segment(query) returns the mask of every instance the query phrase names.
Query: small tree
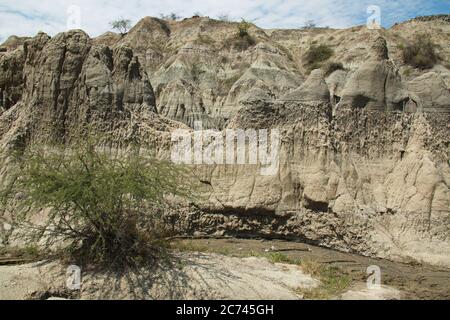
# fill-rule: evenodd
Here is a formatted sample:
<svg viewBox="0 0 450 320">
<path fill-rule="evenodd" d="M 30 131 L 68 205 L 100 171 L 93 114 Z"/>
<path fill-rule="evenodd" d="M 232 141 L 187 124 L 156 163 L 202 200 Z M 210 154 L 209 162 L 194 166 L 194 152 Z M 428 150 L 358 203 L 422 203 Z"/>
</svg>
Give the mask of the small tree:
<svg viewBox="0 0 450 320">
<path fill-rule="evenodd" d="M 303 29 L 311 29 L 316 28 L 316 23 L 312 20 L 308 20 L 305 22 L 305 26 L 304 24 Z"/>
<path fill-rule="evenodd" d="M 117 19 L 117 20 L 110 22 L 111 27 L 116 30 L 122 34 L 126 34 L 131 27 L 131 20 L 122 18 Z"/>
<path fill-rule="evenodd" d="M 252 25 L 252 24 L 244 19 L 242 19 L 241 22 L 238 23 L 238 33 L 241 38 L 243 38 L 249 36 L 249 32 L 248 32 Z"/>
<path fill-rule="evenodd" d="M 177 15 L 176 13 L 172 12 L 172 13 L 165 15 L 167 14 L 160 14 L 161 19 L 165 20 L 169 20 L 176 21 L 182 18 L 180 17 L 182 16 Z"/>
<path fill-rule="evenodd" d="M 225 22 L 230 22 L 231 20 L 230 16 L 228 15 L 230 14 L 223 13 L 221 15 L 220 13 L 217 17 L 218 20 Z"/>
<path fill-rule="evenodd" d="M 34 147 L 17 157 L 17 171 L 12 183 L 2 192 L 1 203 L 14 203 L 15 218 L 19 221 L 19 226 L 26 230 L 30 243 L 43 242 L 48 249 L 62 241 L 68 245 L 67 250 L 79 258 L 94 263 L 105 263 L 119 267 L 129 266 L 137 259 L 149 257 L 156 253 L 164 236 L 163 211 L 167 203 L 167 197 L 190 197 L 191 193 L 185 169 L 141 154 L 137 149 L 122 156 L 111 156 L 110 153 L 95 147 L 91 142 L 69 148 L 52 148 Z M 48 211 L 45 223 L 36 225 L 36 217 L 44 208 Z"/>
</svg>

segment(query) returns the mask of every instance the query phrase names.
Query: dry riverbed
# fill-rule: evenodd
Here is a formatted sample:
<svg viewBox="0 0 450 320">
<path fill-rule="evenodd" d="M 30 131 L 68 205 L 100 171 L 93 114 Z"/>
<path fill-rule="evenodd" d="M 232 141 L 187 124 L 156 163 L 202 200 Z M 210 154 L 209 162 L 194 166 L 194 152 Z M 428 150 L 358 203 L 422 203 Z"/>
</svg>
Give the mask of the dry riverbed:
<svg viewBox="0 0 450 320">
<path fill-rule="evenodd" d="M 173 253 L 168 261 L 160 261 L 152 267 L 122 274 L 82 270 L 81 289 L 73 291 L 68 290 L 66 283 L 68 276 L 66 268 L 56 262 L 44 262 L 24 263 L 19 259 L 15 261 L 13 257 L 0 259 L 0 299 L 42 299 L 57 298 L 82 299 L 294 299 L 450 299 L 450 271 L 429 266 L 407 265 L 353 255 L 293 242 L 232 239 L 198 239 L 173 241 Z M 367 276 L 366 268 L 373 265 L 380 266 L 382 286 L 378 289 L 368 289 L 366 283 Z"/>
</svg>

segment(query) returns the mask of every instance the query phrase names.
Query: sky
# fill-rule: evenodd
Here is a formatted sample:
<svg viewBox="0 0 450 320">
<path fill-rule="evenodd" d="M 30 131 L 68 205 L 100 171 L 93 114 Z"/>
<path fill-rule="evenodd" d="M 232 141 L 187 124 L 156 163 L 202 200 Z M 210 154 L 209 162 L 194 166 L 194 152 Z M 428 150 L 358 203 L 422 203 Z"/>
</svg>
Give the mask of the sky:
<svg viewBox="0 0 450 320">
<path fill-rule="evenodd" d="M 181 17 L 189 17 L 196 13 L 213 18 L 224 14 L 235 20 L 246 19 L 263 28 L 300 28 L 308 21 L 313 20 L 317 26 L 343 28 L 366 23 L 367 19 L 378 12 L 368 9 L 369 5 L 379 6 L 381 26 L 388 27 L 396 22 L 400 22 L 417 16 L 450 13 L 450 0 L 105 0 L 0 0 L 0 43 L 6 40 L 10 35 L 27 36 L 34 36 L 38 31 L 43 31 L 51 35 L 71 29 L 80 28 L 92 36 L 97 36 L 111 29 L 109 22 L 120 17 L 130 19 L 134 24 L 145 16 L 158 16 L 174 12 Z"/>
</svg>

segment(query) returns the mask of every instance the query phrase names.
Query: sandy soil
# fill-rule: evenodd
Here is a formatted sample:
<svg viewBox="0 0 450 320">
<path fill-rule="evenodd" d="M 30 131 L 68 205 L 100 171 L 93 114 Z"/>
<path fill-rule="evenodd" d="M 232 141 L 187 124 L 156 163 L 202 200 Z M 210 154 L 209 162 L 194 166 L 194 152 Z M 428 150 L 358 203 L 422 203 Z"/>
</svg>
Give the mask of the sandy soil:
<svg viewBox="0 0 450 320">
<path fill-rule="evenodd" d="M 286 256 L 293 259 L 310 259 L 320 263 L 336 266 L 344 273 L 351 277 L 353 283 L 342 295 L 332 298 L 357 300 L 370 299 L 449 299 L 450 271 L 427 266 L 400 264 L 382 260 L 373 259 L 293 242 L 231 239 L 201 239 L 182 241 L 193 248 L 198 248 L 200 252 L 175 252 L 169 262 L 163 262 L 155 266 L 122 274 L 110 272 L 102 273 L 82 270 L 82 283 L 80 291 L 71 291 L 67 289 L 66 282 L 68 278 L 66 267 L 56 262 L 44 262 L 19 265 L 0 265 L 0 299 L 52 299 L 59 298 L 82 299 L 249 299 L 255 300 L 276 299 L 303 299 L 302 290 L 314 288 L 320 285 L 320 281 L 312 276 L 307 274 L 297 265 L 271 262 L 265 258 L 252 256 L 242 257 L 236 256 L 257 255 L 272 252 L 281 252 Z M 370 265 L 379 265 L 382 272 L 382 286 L 377 290 L 369 290 L 366 285 L 366 268 Z"/>
<path fill-rule="evenodd" d="M 151 298 L 166 299 L 180 298 L 189 299 L 277 299 L 289 300 L 302 298 L 294 292 L 300 288 L 312 288 L 319 285 L 319 281 L 304 273 L 298 266 L 286 264 L 271 263 L 267 259 L 254 257 L 238 258 L 215 254 L 193 253 L 182 253 L 177 255 L 177 265 L 164 271 L 152 269 L 153 273 L 148 270 L 142 270 L 138 273 L 129 273 L 120 276 L 102 273 L 87 273 L 82 280 L 82 286 L 79 296 L 72 296 L 83 299 L 147 299 Z M 64 284 L 68 277 L 64 275 L 64 269 L 56 263 L 41 263 L 4 266 L 0 266 L 0 299 L 19 299 L 61 297 L 70 297 L 70 293 L 64 288 Z"/>
<path fill-rule="evenodd" d="M 365 283 L 367 279 L 367 268 L 370 266 L 379 266 L 381 270 L 381 284 L 395 288 L 401 291 L 403 299 L 437 299 L 450 300 L 450 269 L 432 266 L 425 264 L 418 264 L 412 261 L 410 264 L 394 262 L 382 259 L 371 258 L 349 253 L 345 253 L 297 242 L 277 240 L 259 240 L 237 239 L 212 239 L 184 240 L 194 247 L 206 247 L 213 251 L 224 251 L 230 254 L 236 253 L 245 254 L 252 252 L 261 253 L 269 249 L 273 249 L 284 254 L 290 258 L 299 260 L 304 259 L 310 259 L 320 263 L 327 264 L 338 267 L 344 273 L 350 276 L 355 283 L 361 282 Z"/>
</svg>

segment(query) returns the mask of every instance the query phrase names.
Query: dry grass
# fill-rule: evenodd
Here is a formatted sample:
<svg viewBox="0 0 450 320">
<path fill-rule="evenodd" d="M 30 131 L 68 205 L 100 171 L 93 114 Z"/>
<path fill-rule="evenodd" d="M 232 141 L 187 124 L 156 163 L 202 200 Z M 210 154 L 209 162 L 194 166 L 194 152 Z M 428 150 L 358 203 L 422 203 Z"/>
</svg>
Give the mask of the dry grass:
<svg viewBox="0 0 450 320">
<path fill-rule="evenodd" d="M 406 63 L 416 68 L 423 69 L 430 69 L 436 64 L 438 60 L 438 56 L 435 50 L 435 46 L 427 35 L 417 35 L 413 41 L 409 44 L 403 47 L 403 58 Z"/>
<path fill-rule="evenodd" d="M 351 278 L 347 275 L 341 272 L 338 268 L 322 264 L 315 261 L 306 259 L 301 261 L 300 266 L 304 272 L 313 276 L 321 281 L 321 285 L 319 287 L 311 289 L 299 289 L 298 293 L 302 295 L 305 299 L 316 300 L 326 300 L 340 295 L 351 285 Z"/>
<path fill-rule="evenodd" d="M 20 259 L 32 261 L 36 261 L 44 257 L 46 255 L 35 245 L 28 245 L 24 247 L 14 247 L 6 246 L 0 247 L 0 258 L 7 259 Z"/>
</svg>

